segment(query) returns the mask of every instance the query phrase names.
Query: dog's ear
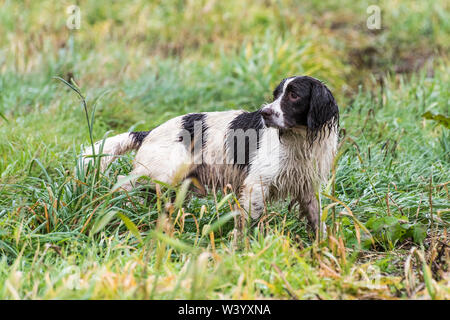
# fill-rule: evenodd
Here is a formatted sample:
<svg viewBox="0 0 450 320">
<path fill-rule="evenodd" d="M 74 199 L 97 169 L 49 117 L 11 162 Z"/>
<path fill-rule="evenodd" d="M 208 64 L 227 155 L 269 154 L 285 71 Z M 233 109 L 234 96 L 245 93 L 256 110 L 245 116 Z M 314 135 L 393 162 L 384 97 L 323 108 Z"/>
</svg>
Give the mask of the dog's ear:
<svg viewBox="0 0 450 320">
<path fill-rule="evenodd" d="M 310 99 L 310 105 L 307 117 L 307 126 L 309 130 L 316 131 L 320 129 L 331 120 L 338 117 L 339 110 L 336 102 L 333 96 L 326 86 L 320 83 L 314 83 L 311 90 Z"/>
</svg>

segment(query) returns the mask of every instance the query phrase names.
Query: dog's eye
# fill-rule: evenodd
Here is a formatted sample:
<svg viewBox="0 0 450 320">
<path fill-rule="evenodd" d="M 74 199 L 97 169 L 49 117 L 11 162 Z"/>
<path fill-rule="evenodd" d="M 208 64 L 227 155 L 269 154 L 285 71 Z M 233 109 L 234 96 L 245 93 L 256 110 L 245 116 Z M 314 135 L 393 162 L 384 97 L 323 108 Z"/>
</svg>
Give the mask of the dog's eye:
<svg viewBox="0 0 450 320">
<path fill-rule="evenodd" d="M 293 92 L 292 91 L 288 93 L 288 96 L 291 101 L 296 101 L 301 97 L 299 96 Z"/>
</svg>

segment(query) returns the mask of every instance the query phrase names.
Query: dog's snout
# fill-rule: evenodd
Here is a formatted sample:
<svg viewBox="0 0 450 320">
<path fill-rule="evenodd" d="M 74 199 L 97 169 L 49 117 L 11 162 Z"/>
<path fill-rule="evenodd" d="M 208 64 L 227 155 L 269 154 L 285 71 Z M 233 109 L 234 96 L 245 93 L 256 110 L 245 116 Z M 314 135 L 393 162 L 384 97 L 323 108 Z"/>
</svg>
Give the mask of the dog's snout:
<svg viewBox="0 0 450 320">
<path fill-rule="evenodd" d="M 273 111 L 271 108 L 265 108 L 261 110 L 261 114 L 263 117 L 264 118 L 268 118 L 273 115 L 274 112 Z"/>
</svg>

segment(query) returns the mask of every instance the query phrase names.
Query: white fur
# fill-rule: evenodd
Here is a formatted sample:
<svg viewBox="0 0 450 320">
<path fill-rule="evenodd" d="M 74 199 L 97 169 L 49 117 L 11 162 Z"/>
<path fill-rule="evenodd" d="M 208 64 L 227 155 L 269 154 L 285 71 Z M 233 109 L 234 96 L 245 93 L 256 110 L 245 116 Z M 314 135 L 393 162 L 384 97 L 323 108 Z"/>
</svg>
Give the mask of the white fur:
<svg viewBox="0 0 450 320">
<path fill-rule="evenodd" d="M 108 138 L 103 142 L 103 140 L 99 141 L 94 144 L 95 156 L 100 154 L 105 155 L 101 159 L 101 169 L 104 170 L 109 163 L 115 160 L 117 156 L 125 153 L 133 149 L 133 145 L 128 133 L 124 133 Z M 94 160 L 92 152 L 92 146 L 89 146 L 84 149 L 83 156 L 84 165 L 86 165 Z M 101 149 L 103 144 L 103 149 Z"/>
</svg>

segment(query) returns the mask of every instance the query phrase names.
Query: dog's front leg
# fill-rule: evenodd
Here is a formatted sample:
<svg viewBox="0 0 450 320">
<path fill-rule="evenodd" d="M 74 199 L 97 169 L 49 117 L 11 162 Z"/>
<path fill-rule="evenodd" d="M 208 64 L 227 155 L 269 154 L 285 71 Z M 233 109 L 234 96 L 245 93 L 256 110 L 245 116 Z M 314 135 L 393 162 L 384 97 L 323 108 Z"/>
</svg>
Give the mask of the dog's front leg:
<svg viewBox="0 0 450 320">
<path fill-rule="evenodd" d="M 243 208 L 247 217 L 249 216 L 253 219 L 258 219 L 264 211 L 265 201 L 267 197 L 267 188 L 260 183 L 249 183 L 244 186 L 239 202 Z"/>
<path fill-rule="evenodd" d="M 237 247 L 243 246 L 244 240 L 244 236 L 246 232 L 247 228 L 249 224 L 249 216 L 253 219 L 258 219 L 264 211 L 264 206 L 265 194 L 267 190 L 259 183 L 254 184 L 246 183 L 243 188 L 241 194 L 239 198 L 239 203 L 242 210 L 240 210 L 240 215 L 235 218 L 235 239 Z"/>
<path fill-rule="evenodd" d="M 308 224 L 315 233 L 321 224 L 320 221 L 320 213 L 319 202 L 314 192 L 310 191 L 301 195 L 298 200 L 300 206 L 299 213 L 299 218 L 305 215 L 308 221 Z M 322 226 L 321 231 L 325 231 L 324 226 Z"/>
</svg>

